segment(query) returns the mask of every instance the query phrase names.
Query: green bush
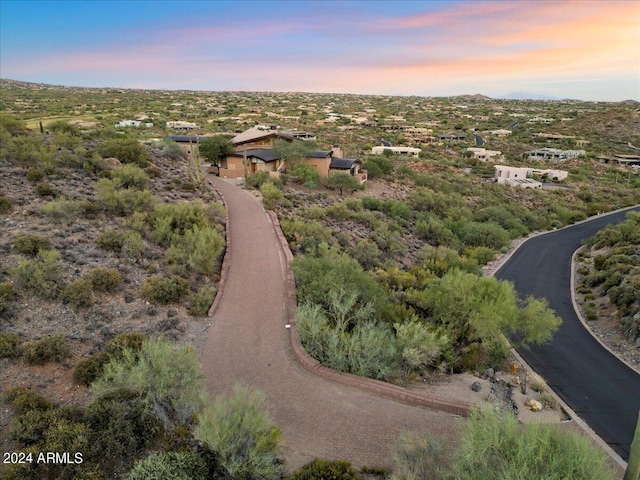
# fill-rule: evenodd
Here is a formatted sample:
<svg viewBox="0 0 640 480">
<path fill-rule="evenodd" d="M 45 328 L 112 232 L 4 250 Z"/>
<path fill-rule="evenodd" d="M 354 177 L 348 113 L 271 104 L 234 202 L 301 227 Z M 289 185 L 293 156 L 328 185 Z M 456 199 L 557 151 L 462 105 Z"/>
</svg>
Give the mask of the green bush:
<svg viewBox="0 0 640 480">
<path fill-rule="evenodd" d="M 176 275 L 169 278 L 156 276 L 148 278 L 142 288 L 141 293 L 147 300 L 164 304 L 178 303 L 189 291 L 189 285 L 188 281 Z"/>
<path fill-rule="evenodd" d="M 44 177 L 44 173 L 40 170 L 38 168 L 32 167 L 27 171 L 26 176 L 27 180 L 36 182 L 42 180 Z"/>
<path fill-rule="evenodd" d="M 213 285 L 203 285 L 194 297 L 193 304 L 189 310 L 189 314 L 196 316 L 206 316 L 212 304 L 215 299 L 217 291 Z"/>
<path fill-rule="evenodd" d="M 206 480 L 208 477 L 208 467 L 205 461 L 200 458 L 197 454 L 191 451 L 180 451 L 178 452 L 173 452 L 153 454 L 137 462 L 133 468 L 126 477 L 126 480 L 148 480 L 152 479 L 173 480 Z"/>
<path fill-rule="evenodd" d="M 332 173 L 326 180 L 326 187 L 332 190 L 338 190 L 342 196 L 344 192 L 351 193 L 364 188 L 359 182 L 356 178 L 347 173 L 340 173 Z"/>
<path fill-rule="evenodd" d="M 104 158 L 112 157 L 116 158 L 125 164 L 134 164 L 143 168 L 148 165 L 148 155 L 144 147 L 135 139 L 111 139 L 100 144 L 97 149 L 98 153 Z"/>
<path fill-rule="evenodd" d="M 53 407 L 52 403 L 29 387 L 13 387 L 5 391 L 5 398 L 17 415 L 20 415 L 32 410 L 41 411 L 49 410 Z"/>
<path fill-rule="evenodd" d="M 22 357 L 28 364 L 35 365 L 41 365 L 51 361 L 58 362 L 71 356 L 71 350 L 63 336 L 57 335 L 54 336 L 27 342 L 22 345 Z"/>
<path fill-rule="evenodd" d="M 60 299 L 66 304 L 68 304 L 77 309 L 88 308 L 93 304 L 92 287 L 90 281 L 83 279 L 79 279 L 66 286 L 60 293 Z"/>
<path fill-rule="evenodd" d="M 105 352 L 101 352 L 91 356 L 90 358 L 81 360 L 75 365 L 73 378 L 75 382 L 82 385 L 88 386 L 101 376 L 105 366 L 112 358 Z"/>
<path fill-rule="evenodd" d="M 555 425 L 543 424 L 531 424 L 522 429 L 515 417 L 509 413 L 499 417 L 492 411 L 474 412 L 467 422 L 463 433 L 462 448 L 454 463 L 456 480 L 484 480 L 488 478 L 501 478 L 508 479 L 523 478 L 589 480 L 612 480 L 617 477 L 610 469 L 606 453 L 594 445 L 591 439 L 579 433 L 559 428 Z"/>
<path fill-rule="evenodd" d="M 284 199 L 284 193 L 272 182 L 266 182 L 260 187 L 260 191 L 262 195 L 263 205 L 266 210 L 272 210 L 276 208 Z"/>
<path fill-rule="evenodd" d="M 196 353 L 193 349 L 161 339 L 150 339 L 143 343 L 139 351 L 125 348 L 119 358 L 113 358 L 104 368 L 103 374 L 92 385 L 93 393 L 100 396 L 122 389 L 127 389 L 138 393 L 144 404 L 145 411 L 151 413 L 168 428 L 177 425 L 185 425 L 204 405 L 206 398 L 203 381 L 203 376 Z"/>
<path fill-rule="evenodd" d="M 0 284 L 0 315 L 4 313 L 7 309 L 10 302 L 14 301 L 17 297 L 13 284 L 6 282 Z"/>
<path fill-rule="evenodd" d="M 105 268 L 94 268 L 87 273 L 86 278 L 94 291 L 105 292 L 112 292 L 118 288 L 123 283 L 123 279 L 118 270 Z"/>
<path fill-rule="evenodd" d="M 113 180 L 105 178 L 101 178 L 96 184 L 97 198 L 97 202 L 100 207 L 106 211 L 119 216 L 126 216 L 131 214 L 136 211 L 146 211 L 150 209 L 153 204 L 154 200 L 151 194 L 148 190 L 138 190 L 133 188 L 119 189 L 115 185 Z"/>
<path fill-rule="evenodd" d="M 92 434 L 92 441 L 87 453 L 90 458 L 94 458 L 107 467 L 111 464 L 115 467 L 128 465 L 145 449 L 151 446 L 163 430 L 162 425 L 148 408 L 143 398 L 137 392 L 123 388 L 110 391 L 96 397 L 87 407 L 85 413 L 85 422 L 90 427 Z"/>
<path fill-rule="evenodd" d="M 199 416 L 198 422 L 193 431 L 194 437 L 198 440 L 205 442 L 212 451 L 216 452 L 217 457 L 228 478 L 243 480 L 275 480 L 281 478 L 281 470 L 278 457 L 279 442 L 281 433 L 268 417 L 266 399 L 262 393 L 237 386 L 231 394 L 218 396 L 213 404 L 205 409 Z"/>
<path fill-rule="evenodd" d="M 140 190 L 144 190 L 147 186 L 149 182 L 149 178 L 144 170 L 135 165 L 126 164 L 119 168 L 117 168 L 111 171 L 111 177 L 117 189 L 125 189 L 130 188 Z"/>
<path fill-rule="evenodd" d="M 23 288 L 34 291 L 48 298 L 54 297 L 57 293 L 62 280 L 62 267 L 59 261 L 60 255 L 56 250 L 40 250 L 37 259 L 23 259 L 19 260 L 17 267 L 11 270 L 11 274 L 18 285 Z"/>
<path fill-rule="evenodd" d="M 201 202 L 183 202 L 176 204 L 162 204 L 156 205 L 153 212 L 149 218 L 152 228 L 152 237 L 155 242 L 164 247 L 170 246 L 172 241 L 176 236 L 180 237 L 185 235 L 188 230 L 192 230 L 196 226 L 200 228 L 210 227 L 215 218 L 219 215 L 218 206 L 215 204 L 208 206 Z"/>
<path fill-rule="evenodd" d="M 125 351 L 131 351 L 136 357 L 148 338 L 145 334 L 138 332 L 131 333 L 123 333 L 116 336 L 108 342 L 104 350 L 110 357 L 118 359 L 122 358 Z"/>
<path fill-rule="evenodd" d="M 45 182 L 42 182 L 35 185 L 35 191 L 38 196 L 44 197 L 49 196 L 54 197 L 59 194 L 59 190 L 50 184 Z"/>
<path fill-rule="evenodd" d="M 41 210 L 42 214 L 53 219 L 70 221 L 74 220 L 80 211 L 83 205 L 79 202 L 66 199 L 65 197 L 59 197 L 42 206 Z"/>
<path fill-rule="evenodd" d="M 368 178 L 373 179 L 387 175 L 391 174 L 393 170 L 393 164 L 386 158 L 382 156 L 371 156 L 367 157 L 363 165 L 363 169 L 367 170 Z"/>
<path fill-rule="evenodd" d="M 166 257 L 168 262 L 180 265 L 187 265 L 197 272 L 204 275 L 212 275 L 219 270 L 220 259 L 224 250 L 225 244 L 225 239 L 213 228 L 208 226 L 202 227 L 195 225 L 193 227 L 185 231 L 183 236 L 174 235 L 170 248 L 167 250 Z"/>
<path fill-rule="evenodd" d="M 269 172 L 263 171 L 257 171 L 247 177 L 245 182 L 248 187 L 256 189 L 261 189 L 262 185 L 270 180 L 270 176 Z"/>
<path fill-rule="evenodd" d="M 290 475 L 289 480 L 357 480 L 361 478 L 357 471 L 353 468 L 349 462 L 341 460 L 332 460 L 316 459 L 302 467 L 291 476 Z"/>
<path fill-rule="evenodd" d="M 96 240 L 97 245 L 101 248 L 108 251 L 119 252 L 121 251 L 125 243 L 125 233 L 121 231 L 112 228 L 108 228 L 100 232 Z"/>
<path fill-rule="evenodd" d="M 415 432 L 403 432 L 393 450 L 394 472 L 392 480 L 409 480 L 420 479 L 443 480 L 451 478 L 447 474 L 445 450 L 443 443 L 434 440 L 429 434 L 422 434 Z"/>
<path fill-rule="evenodd" d="M 319 180 L 319 174 L 313 168 L 308 165 L 301 163 L 299 163 L 290 168 L 287 173 L 298 183 L 303 184 L 309 188 L 313 188 L 317 187 Z"/>
<path fill-rule="evenodd" d="M 14 357 L 18 356 L 19 352 L 19 347 L 20 343 L 19 338 L 17 335 L 7 332 L 2 332 L 0 335 L 0 358 Z"/>
<path fill-rule="evenodd" d="M 0 214 L 4 214 L 9 213 L 12 209 L 12 203 L 9 199 L 4 196 L 0 196 Z"/>
<path fill-rule="evenodd" d="M 40 250 L 48 250 L 51 248 L 51 244 L 49 240 L 43 237 L 33 234 L 20 234 L 15 237 L 13 241 L 13 247 L 18 253 L 34 257 L 38 254 Z"/>
<path fill-rule="evenodd" d="M 320 222 L 316 221 L 306 221 L 296 218 L 291 219 L 282 219 L 281 224 L 283 232 L 293 252 L 302 252 L 315 250 L 320 243 L 324 242 L 328 243 L 332 236 L 331 231 Z"/>
</svg>

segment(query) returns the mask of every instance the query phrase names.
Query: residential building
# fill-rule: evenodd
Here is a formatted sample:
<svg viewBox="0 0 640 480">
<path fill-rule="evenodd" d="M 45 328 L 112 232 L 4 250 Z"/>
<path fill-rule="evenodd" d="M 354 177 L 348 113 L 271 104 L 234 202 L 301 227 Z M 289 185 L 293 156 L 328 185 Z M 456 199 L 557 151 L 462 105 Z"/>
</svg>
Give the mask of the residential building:
<svg viewBox="0 0 640 480">
<path fill-rule="evenodd" d="M 527 167 L 514 167 L 510 166 L 496 165 L 495 170 L 494 179 L 497 183 L 526 188 L 538 189 L 542 187 L 542 183 L 531 178 L 534 175 L 554 180 L 562 180 L 568 177 L 568 172 L 563 170 L 547 169 L 539 169 Z"/>
<path fill-rule="evenodd" d="M 488 149 L 477 147 L 470 147 L 465 150 L 471 152 L 472 152 L 474 158 L 482 161 L 486 161 L 491 159 L 495 157 L 499 157 L 503 155 L 501 151 L 486 150 Z"/>
<path fill-rule="evenodd" d="M 530 150 L 528 157 L 531 160 L 543 160 L 557 162 L 573 159 L 581 156 L 585 156 L 586 152 L 583 150 L 564 150 L 544 147 L 540 149 Z"/>
<path fill-rule="evenodd" d="M 200 128 L 196 123 L 183 121 L 166 121 L 166 128 L 181 131 L 195 130 Z"/>
<path fill-rule="evenodd" d="M 464 134 L 439 134 L 438 137 L 438 141 L 447 141 L 456 142 L 465 141 L 466 139 L 466 135 Z"/>
<path fill-rule="evenodd" d="M 389 150 L 395 154 L 412 156 L 417 158 L 422 150 L 419 148 L 403 146 L 376 146 L 372 148 L 371 153 L 375 155 L 382 155 L 385 150 Z"/>
</svg>

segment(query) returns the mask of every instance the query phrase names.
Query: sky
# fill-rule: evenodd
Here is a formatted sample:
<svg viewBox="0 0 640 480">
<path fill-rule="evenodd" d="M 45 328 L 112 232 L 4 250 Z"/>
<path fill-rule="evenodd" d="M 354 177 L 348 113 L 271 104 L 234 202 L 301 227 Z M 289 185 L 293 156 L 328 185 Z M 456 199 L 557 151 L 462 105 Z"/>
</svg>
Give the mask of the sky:
<svg viewBox="0 0 640 480">
<path fill-rule="evenodd" d="M 223 91 L 281 91 L 391 95 L 444 96 L 479 93 L 498 98 L 513 92 L 525 92 L 557 98 L 607 101 L 640 100 L 640 0 L 610 0 L 392 1 L 291 1 L 193 1 L 143 0 L 75 1 L 0 0 L 0 78 L 70 86 Z"/>
</svg>

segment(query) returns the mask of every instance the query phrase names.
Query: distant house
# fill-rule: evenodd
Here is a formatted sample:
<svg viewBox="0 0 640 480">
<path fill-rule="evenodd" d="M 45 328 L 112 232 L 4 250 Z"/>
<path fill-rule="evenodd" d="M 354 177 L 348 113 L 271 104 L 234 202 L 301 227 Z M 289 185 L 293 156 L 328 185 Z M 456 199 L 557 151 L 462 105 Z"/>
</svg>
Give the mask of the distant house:
<svg viewBox="0 0 640 480">
<path fill-rule="evenodd" d="M 189 155 L 196 149 L 198 144 L 205 139 L 209 137 L 205 136 L 187 135 L 169 135 L 164 138 L 170 140 L 176 142 L 185 153 Z"/>
<path fill-rule="evenodd" d="M 585 156 L 586 152 L 583 150 L 564 150 L 552 148 L 540 148 L 542 149 L 530 150 L 528 157 L 531 160 L 542 160 L 556 162 L 564 161 L 576 158 L 581 156 Z"/>
<path fill-rule="evenodd" d="M 438 137 L 438 141 L 443 141 L 458 142 L 465 141 L 466 139 L 466 135 L 464 134 L 456 134 L 450 133 L 452 134 L 439 134 Z"/>
<path fill-rule="evenodd" d="M 470 147 L 465 150 L 472 153 L 474 158 L 482 161 L 486 161 L 492 159 L 492 158 L 501 156 L 503 152 L 499 151 L 487 150 L 488 149 L 477 147 Z"/>
<path fill-rule="evenodd" d="M 499 129 L 495 130 L 491 130 L 487 132 L 491 134 L 498 137 L 504 137 L 508 136 L 512 134 L 512 130 L 506 129 Z"/>
<path fill-rule="evenodd" d="M 389 150 L 395 154 L 412 156 L 417 158 L 422 150 L 419 148 L 403 146 L 376 146 L 372 148 L 371 154 L 376 155 L 382 155 L 385 150 Z"/>
<path fill-rule="evenodd" d="M 232 178 L 243 177 L 259 171 L 264 171 L 276 176 L 292 167 L 290 159 L 284 159 L 273 149 L 274 141 L 278 139 L 290 142 L 300 141 L 313 136 L 303 132 L 280 131 L 275 129 L 263 130 L 256 128 L 251 128 L 235 136 L 232 140 L 235 152 L 227 156 L 221 163 L 219 170 L 219 175 L 224 178 Z M 367 180 L 367 172 L 361 169 L 363 163 L 355 159 L 350 160 L 334 157 L 334 150 L 318 150 L 299 160 L 302 164 L 306 164 L 318 173 L 321 178 L 327 178 L 332 171 L 346 171 L 363 182 Z M 299 139 L 297 133 L 303 133 Z"/>
<path fill-rule="evenodd" d="M 524 188 L 541 189 L 542 183 L 529 177 L 535 175 L 555 180 L 562 180 L 568 177 L 568 172 L 563 170 L 545 169 L 538 169 L 526 167 L 514 167 L 510 166 L 496 165 L 495 170 L 494 179 L 497 183 Z"/>
<path fill-rule="evenodd" d="M 153 127 L 153 123 L 149 122 L 142 123 L 142 121 L 136 120 L 123 120 L 113 126 L 117 127 L 115 128 L 124 128 L 133 127 L 137 128 L 141 126 L 143 126 L 147 128 L 149 128 Z"/>
<path fill-rule="evenodd" d="M 166 121 L 166 129 L 172 129 L 178 131 L 184 131 L 195 130 L 200 128 L 196 123 L 183 121 Z"/>
</svg>

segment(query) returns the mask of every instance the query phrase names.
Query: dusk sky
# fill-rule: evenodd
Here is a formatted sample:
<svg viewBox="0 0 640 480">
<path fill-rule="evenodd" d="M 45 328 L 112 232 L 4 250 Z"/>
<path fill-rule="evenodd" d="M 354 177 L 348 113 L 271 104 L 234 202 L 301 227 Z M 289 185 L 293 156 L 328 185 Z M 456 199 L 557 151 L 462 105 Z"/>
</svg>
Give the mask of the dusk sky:
<svg viewBox="0 0 640 480">
<path fill-rule="evenodd" d="M 480 93 L 496 97 L 518 90 L 559 98 L 614 101 L 640 98 L 640 1 L 523 1 L 284 1 L 36 1 L 0 0 L 0 78 L 76 86 L 204 90 L 291 91 L 436 96 Z"/>
</svg>

